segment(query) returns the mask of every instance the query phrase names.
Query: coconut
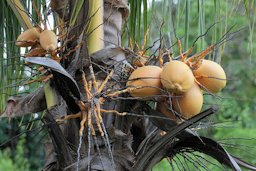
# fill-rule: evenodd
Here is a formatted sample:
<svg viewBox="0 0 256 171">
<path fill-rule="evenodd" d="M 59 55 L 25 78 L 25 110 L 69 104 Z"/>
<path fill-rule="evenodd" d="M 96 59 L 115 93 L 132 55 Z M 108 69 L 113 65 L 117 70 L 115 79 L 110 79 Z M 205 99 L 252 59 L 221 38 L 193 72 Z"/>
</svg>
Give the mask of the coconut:
<svg viewBox="0 0 256 171">
<path fill-rule="evenodd" d="M 176 116 L 174 115 L 172 111 L 168 109 L 168 104 L 164 102 L 158 102 L 157 105 L 156 110 L 160 112 L 166 116 L 166 117 L 171 119 L 172 120 L 176 122 L 181 122 L 181 120 Z"/>
<path fill-rule="evenodd" d="M 191 70 L 185 63 L 180 61 L 175 60 L 170 62 L 169 62 L 164 66 L 163 71 L 161 74 L 161 82 L 164 87 L 168 90 L 172 92 L 177 94 L 181 94 L 186 92 L 193 86 L 194 82 L 194 78 L 193 74 Z"/>
<path fill-rule="evenodd" d="M 203 103 L 203 95 L 201 90 L 199 86 L 195 83 L 194 84 L 190 90 L 185 93 L 181 95 L 174 96 L 172 99 L 173 106 L 174 110 L 181 114 L 184 118 L 188 119 L 197 114 L 201 111 Z"/>
<path fill-rule="evenodd" d="M 40 39 L 40 44 L 44 50 L 45 49 L 47 51 L 53 51 L 57 49 L 57 45 L 58 41 L 56 34 L 53 31 L 49 30 L 44 30 L 40 35 L 39 41 Z"/>
<path fill-rule="evenodd" d="M 144 67 L 140 67 L 133 71 L 128 80 L 127 85 L 128 88 L 136 88 L 129 91 L 129 93 L 134 97 L 149 97 L 156 96 L 161 94 L 161 87 L 162 87 L 160 79 L 160 75 L 162 71 L 162 70 L 160 67 L 156 66 L 142 66 Z"/>
<path fill-rule="evenodd" d="M 31 28 L 26 30 L 19 35 L 16 41 L 16 45 L 19 47 L 28 47 L 36 44 L 36 43 L 39 39 L 40 32 L 39 34 L 38 28 L 34 27 L 35 28 Z"/>
<path fill-rule="evenodd" d="M 193 71 L 193 73 L 196 78 L 196 80 L 200 83 L 202 88 L 207 91 L 212 93 L 216 93 L 218 92 L 226 86 L 226 76 L 225 72 L 221 66 L 217 63 L 213 61 L 207 60 L 202 60 L 202 62 L 201 66 L 197 69 Z"/>
</svg>

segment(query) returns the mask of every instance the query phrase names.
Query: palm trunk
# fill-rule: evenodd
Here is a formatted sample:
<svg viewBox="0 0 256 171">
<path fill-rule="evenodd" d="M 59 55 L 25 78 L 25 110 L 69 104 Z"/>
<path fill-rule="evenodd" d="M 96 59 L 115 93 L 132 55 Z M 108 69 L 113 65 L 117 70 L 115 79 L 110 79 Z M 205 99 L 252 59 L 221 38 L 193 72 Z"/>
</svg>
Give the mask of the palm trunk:
<svg viewBox="0 0 256 171">
<path fill-rule="evenodd" d="M 78 59 L 78 61 L 84 61 L 84 67 L 89 65 L 89 60 L 85 58 L 91 54 L 102 49 L 103 49 L 105 43 L 106 48 L 110 47 L 114 48 L 114 44 L 120 45 L 121 36 L 121 27 L 124 14 L 127 16 L 127 4 L 123 2 L 118 4 L 112 2 L 115 1 L 109 1 L 104 3 L 104 22 L 101 14 L 103 13 L 103 8 L 100 7 L 102 3 L 94 4 L 90 14 L 86 17 L 89 19 L 92 13 L 96 19 L 95 23 L 93 16 L 86 34 L 90 34 L 87 39 L 86 36 L 83 37 L 86 42 L 88 42 L 88 50 L 85 46 L 81 47 L 79 56 L 84 59 Z M 61 169 L 70 170 L 75 170 L 77 166 L 77 148 L 79 144 L 79 136 L 78 134 L 80 126 L 76 120 L 69 120 L 65 126 L 60 126 L 63 133 L 56 133 L 57 129 L 52 126 L 48 126 L 51 140 L 48 141 L 46 145 L 46 162 L 43 170 Z M 132 166 L 133 155 L 128 148 L 131 144 L 127 145 L 119 139 L 123 139 L 127 140 L 131 138 L 124 133 L 121 134 L 112 126 L 115 125 L 113 115 L 111 114 L 103 117 L 111 144 L 115 151 L 112 151 L 115 160 L 116 170 L 127 170 Z M 84 134 L 80 150 L 81 160 L 79 163 L 79 170 L 86 170 L 89 164 L 88 161 L 89 157 L 91 170 L 97 169 L 101 170 L 100 168 L 107 170 L 113 170 L 113 168 L 107 147 L 103 144 L 101 136 L 97 136 L 98 141 L 97 145 L 99 145 L 101 154 L 99 154 L 97 150 L 94 151 L 96 144 L 91 140 L 92 145 L 90 146 L 91 153 L 90 157 L 87 156 L 88 152 L 88 140 L 86 130 Z M 55 108 L 47 112 L 45 122 L 49 123 L 51 116 L 59 116 L 58 109 L 62 106 L 60 105 Z M 84 3 L 77 18 L 77 24 L 84 20 L 85 12 L 88 4 Z M 79 35 L 79 31 L 81 33 L 83 26 L 78 27 L 74 23 L 74 27 L 70 29 L 70 37 L 73 35 Z M 115 109 L 120 111 L 120 105 L 113 103 L 106 103 L 103 105 L 105 109 Z M 68 70 L 72 72 L 78 69 L 78 65 L 73 65 L 71 60 L 68 65 Z M 57 156 L 64 155 L 63 150 L 66 156 L 72 156 L 71 159 L 64 159 Z M 70 9 L 74 8 L 75 0 L 69 2 Z M 101 74 L 97 77 L 98 81 L 104 78 L 106 74 Z M 61 139 L 65 142 L 61 147 L 57 145 Z M 77 82 L 81 82 L 80 75 L 76 77 Z M 89 69 L 85 69 L 84 72 L 89 73 Z M 73 146 L 71 147 L 67 145 L 67 141 Z M 63 11 L 57 11 L 55 12 L 63 13 Z M 72 57 L 75 61 L 76 56 Z M 74 42 L 71 46 L 75 46 Z M 66 165 L 66 169 L 62 167 Z M 81 92 L 83 88 L 81 85 Z M 106 40 L 104 43 L 103 38 Z M 102 31 L 104 26 L 104 32 Z M 117 121 L 120 119 L 114 119 Z M 68 111 L 66 111 L 67 115 Z"/>
</svg>

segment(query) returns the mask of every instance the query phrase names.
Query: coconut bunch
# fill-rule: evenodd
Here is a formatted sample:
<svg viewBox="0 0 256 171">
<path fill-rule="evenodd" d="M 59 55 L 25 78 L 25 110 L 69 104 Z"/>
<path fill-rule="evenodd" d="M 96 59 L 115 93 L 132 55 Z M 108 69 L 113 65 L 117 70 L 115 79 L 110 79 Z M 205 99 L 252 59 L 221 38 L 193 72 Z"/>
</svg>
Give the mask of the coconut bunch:
<svg viewBox="0 0 256 171">
<path fill-rule="evenodd" d="M 129 78 L 127 83 L 128 91 L 130 95 L 136 98 L 143 100 L 150 100 L 155 99 L 157 102 L 157 110 L 164 114 L 167 117 L 178 122 L 184 119 L 188 119 L 201 112 L 203 104 L 203 92 L 207 92 L 213 94 L 218 92 L 225 87 L 226 83 L 226 75 L 222 67 L 217 63 L 210 60 L 200 59 L 198 67 L 194 68 L 190 67 L 187 63 L 177 60 L 173 60 L 167 63 L 162 67 L 151 65 L 143 66 L 139 67 L 132 72 Z"/>
<path fill-rule="evenodd" d="M 34 27 L 29 29 L 28 29 L 21 33 L 18 37 L 16 41 L 16 45 L 19 47 L 31 47 L 31 48 L 28 53 L 25 54 L 25 58 L 26 57 L 45 56 L 46 53 L 51 53 L 49 54 L 56 53 L 58 40 L 56 35 L 53 31 L 46 29 L 42 31 L 41 30 L 39 27 Z"/>
</svg>

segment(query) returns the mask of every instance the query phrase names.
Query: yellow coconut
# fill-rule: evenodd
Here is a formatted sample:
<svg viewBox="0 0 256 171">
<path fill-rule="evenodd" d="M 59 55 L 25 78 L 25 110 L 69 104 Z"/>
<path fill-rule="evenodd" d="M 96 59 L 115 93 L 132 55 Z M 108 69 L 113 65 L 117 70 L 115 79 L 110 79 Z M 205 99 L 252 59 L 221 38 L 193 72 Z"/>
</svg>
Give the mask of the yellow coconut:
<svg viewBox="0 0 256 171">
<path fill-rule="evenodd" d="M 35 43 L 39 40 L 39 36 L 40 34 L 38 30 L 39 30 L 38 28 L 34 27 L 35 28 L 31 28 L 26 30 L 19 35 L 16 41 L 16 45 L 19 47 L 27 47 L 37 44 Z"/>
<path fill-rule="evenodd" d="M 129 78 L 129 80 L 127 83 L 127 87 L 130 88 L 137 88 L 130 91 L 128 92 L 134 97 L 147 97 L 159 95 L 161 94 L 161 87 L 162 87 L 160 79 L 160 75 L 162 71 L 162 70 L 160 67 L 156 66 L 142 66 L 144 67 L 140 67 L 133 71 Z"/>
<path fill-rule="evenodd" d="M 181 114 L 184 118 L 188 119 L 197 114 L 201 111 L 203 103 L 203 95 L 201 90 L 199 86 L 195 83 L 194 84 L 190 90 L 189 88 L 189 91 L 181 95 L 174 96 L 172 99 L 173 106 L 174 110 Z"/>
<path fill-rule="evenodd" d="M 225 72 L 221 66 L 217 63 L 213 61 L 207 60 L 202 60 L 202 62 L 201 66 L 197 69 L 193 71 L 193 73 L 197 80 L 202 86 L 203 89 L 212 93 L 216 93 L 218 92 L 226 86 L 226 76 Z"/>
<path fill-rule="evenodd" d="M 49 30 L 44 30 L 40 35 L 39 41 L 40 39 L 40 44 L 44 50 L 45 49 L 47 51 L 53 51 L 57 49 L 57 45 L 58 41 L 56 34 L 53 31 Z"/>
<path fill-rule="evenodd" d="M 186 92 L 193 86 L 194 82 L 194 78 L 193 74 L 191 70 L 185 63 L 180 61 L 175 60 L 170 62 L 169 62 L 164 66 L 163 71 L 161 74 L 161 82 L 164 87 L 168 90 L 174 93 L 181 94 Z"/>
<path fill-rule="evenodd" d="M 168 109 L 168 104 L 164 102 L 160 102 L 156 104 L 158 105 L 157 106 L 156 110 L 160 112 L 166 116 L 167 117 L 176 122 L 181 122 L 181 120 L 176 116 L 174 115 L 172 111 Z"/>
</svg>

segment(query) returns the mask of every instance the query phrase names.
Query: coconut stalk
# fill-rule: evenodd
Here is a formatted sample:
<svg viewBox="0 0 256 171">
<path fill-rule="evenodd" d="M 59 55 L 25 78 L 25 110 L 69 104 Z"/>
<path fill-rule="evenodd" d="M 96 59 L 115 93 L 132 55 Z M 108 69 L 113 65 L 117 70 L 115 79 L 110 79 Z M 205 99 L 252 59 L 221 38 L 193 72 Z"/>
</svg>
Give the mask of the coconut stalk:
<svg viewBox="0 0 256 171">
<path fill-rule="evenodd" d="M 89 0 L 89 20 L 87 33 L 88 35 L 88 49 L 89 55 L 93 54 L 93 53 L 98 51 L 104 48 L 104 39 L 103 20 L 103 12 L 104 14 L 103 0 Z"/>
<path fill-rule="evenodd" d="M 24 7 L 21 3 L 20 0 L 7 0 L 8 3 L 14 12 L 20 23 L 23 29 L 26 30 L 33 27 L 33 25 L 29 17 L 25 11 L 26 11 Z M 44 86 L 45 98 L 46 96 L 47 109 L 49 109 L 57 104 L 58 100 L 56 92 L 51 86 L 49 80 Z"/>
<path fill-rule="evenodd" d="M 45 95 L 47 107 L 47 109 L 49 109 L 55 106 L 56 104 L 57 106 L 58 100 L 56 91 L 52 86 L 51 88 L 50 82 L 52 81 L 49 81 L 45 83 L 44 88 Z"/>
</svg>

